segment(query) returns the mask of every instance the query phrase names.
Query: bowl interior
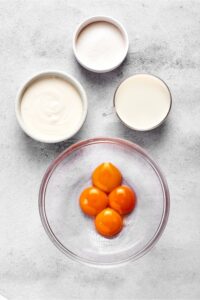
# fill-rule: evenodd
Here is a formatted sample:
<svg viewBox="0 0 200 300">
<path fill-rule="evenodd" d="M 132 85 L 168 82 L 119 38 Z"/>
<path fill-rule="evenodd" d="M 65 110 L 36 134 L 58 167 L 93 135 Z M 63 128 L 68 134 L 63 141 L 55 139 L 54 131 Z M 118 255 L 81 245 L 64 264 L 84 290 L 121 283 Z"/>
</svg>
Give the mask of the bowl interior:
<svg viewBox="0 0 200 300">
<path fill-rule="evenodd" d="M 148 250 L 157 239 L 165 225 L 168 212 L 168 196 L 167 187 L 154 163 L 148 157 L 140 148 L 133 144 L 119 140 L 100 140 L 96 140 L 83 142 L 68 149 L 51 165 L 43 180 L 40 193 L 40 211 L 43 223 L 49 236 L 58 248 L 71 257 L 85 262 L 104 265 L 109 264 L 117 264 L 140 256 Z M 100 236 L 95 230 L 93 219 L 84 215 L 80 209 L 79 204 L 79 196 L 82 190 L 91 185 L 91 174 L 95 167 L 105 161 L 111 162 L 119 168 L 123 174 L 124 182 L 135 190 L 137 195 L 137 204 L 135 210 L 124 218 L 124 228 L 118 235 L 110 239 Z"/>
</svg>

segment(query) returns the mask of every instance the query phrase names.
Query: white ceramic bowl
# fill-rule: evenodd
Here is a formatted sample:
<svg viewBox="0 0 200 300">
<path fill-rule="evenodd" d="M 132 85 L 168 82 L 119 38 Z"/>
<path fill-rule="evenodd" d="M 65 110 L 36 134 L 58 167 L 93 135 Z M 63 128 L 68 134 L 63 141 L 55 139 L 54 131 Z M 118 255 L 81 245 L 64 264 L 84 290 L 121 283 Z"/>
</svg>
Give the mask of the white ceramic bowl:
<svg viewBox="0 0 200 300">
<path fill-rule="evenodd" d="M 76 58 L 79 63 L 85 68 L 90 71 L 92 71 L 98 73 L 103 73 L 111 71 L 118 67 L 124 60 L 127 54 L 129 46 L 129 42 L 128 35 L 124 27 L 120 22 L 113 18 L 106 16 L 94 16 L 92 17 L 87 19 L 79 24 L 74 33 L 73 40 L 73 51 Z M 111 66 L 109 66 L 106 68 L 97 69 L 88 64 L 87 64 L 81 59 L 79 54 L 77 50 L 77 40 L 80 33 L 84 28 L 90 24 L 94 23 L 99 21 L 103 21 L 111 24 L 115 26 L 120 32 L 121 33 L 124 40 L 124 49 L 123 54 L 120 59 L 120 60 Z"/>
<path fill-rule="evenodd" d="M 85 91 L 81 84 L 73 77 L 70 75 L 66 73 L 58 71 L 44 71 L 39 73 L 38 73 L 30 78 L 20 89 L 17 96 L 16 101 L 15 109 L 18 122 L 23 131 L 32 138 L 38 141 L 46 143 L 55 143 L 60 142 L 66 140 L 70 138 L 78 132 L 82 126 L 86 118 L 88 106 L 87 96 Z M 59 138 L 43 139 L 32 132 L 30 130 L 25 123 L 22 118 L 21 111 L 21 104 L 22 98 L 25 92 L 30 85 L 34 82 L 40 79 L 46 78 L 49 77 L 55 77 L 63 79 L 73 85 L 80 95 L 81 99 L 82 99 L 83 111 L 82 116 L 79 122 L 79 124 L 75 131 L 69 135 L 70 134 L 67 134 L 61 138 Z"/>
</svg>

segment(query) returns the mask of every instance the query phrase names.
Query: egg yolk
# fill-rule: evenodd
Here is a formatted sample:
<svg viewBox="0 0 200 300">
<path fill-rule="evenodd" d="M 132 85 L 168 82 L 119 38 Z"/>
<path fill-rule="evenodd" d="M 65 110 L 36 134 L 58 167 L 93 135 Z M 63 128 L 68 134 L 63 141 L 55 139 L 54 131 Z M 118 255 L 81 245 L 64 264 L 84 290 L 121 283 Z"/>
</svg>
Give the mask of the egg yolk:
<svg viewBox="0 0 200 300">
<path fill-rule="evenodd" d="M 134 208 L 136 203 L 136 196 L 135 192 L 129 187 L 127 186 L 120 186 L 115 189 L 109 194 L 109 206 L 115 210 L 122 215 L 130 213 Z"/>
<path fill-rule="evenodd" d="M 122 181 L 122 177 L 121 173 L 113 164 L 109 162 L 105 162 L 100 165 L 93 171 L 92 178 L 93 185 L 97 187 L 103 191 L 107 193 L 109 193 L 115 188 L 120 185 Z"/>
<path fill-rule="evenodd" d="M 79 201 L 80 205 L 81 208 L 84 213 L 90 216 L 95 216 L 104 209 L 108 206 L 108 196 L 102 191 L 95 187 L 91 187 L 87 188 L 81 193 Z"/>
<path fill-rule="evenodd" d="M 107 237 L 111 237 L 115 235 L 120 232 L 123 226 L 123 222 L 122 218 L 117 212 L 110 208 L 106 208 L 96 216 L 95 223 L 96 230 L 102 235 Z"/>
</svg>

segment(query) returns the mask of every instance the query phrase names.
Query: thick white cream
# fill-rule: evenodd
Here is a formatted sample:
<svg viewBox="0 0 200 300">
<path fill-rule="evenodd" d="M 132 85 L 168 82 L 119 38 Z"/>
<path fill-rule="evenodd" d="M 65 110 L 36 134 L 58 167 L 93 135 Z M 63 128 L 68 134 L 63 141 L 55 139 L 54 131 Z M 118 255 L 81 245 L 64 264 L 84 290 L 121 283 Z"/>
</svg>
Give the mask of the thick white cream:
<svg viewBox="0 0 200 300">
<path fill-rule="evenodd" d="M 120 85 L 116 92 L 115 97 L 115 105 L 116 111 L 119 116 L 123 122 L 132 128 L 138 130 L 148 130 L 153 128 L 160 124 L 165 118 L 169 111 L 171 104 L 171 98 L 169 90 L 163 81 L 154 76 L 146 74 L 139 74 L 128 78 Z"/>
<path fill-rule="evenodd" d="M 81 97 L 74 86 L 66 80 L 56 77 L 46 77 L 34 81 L 25 91 L 22 97 L 21 104 L 21 117 L 28 131 L 39 139 L 46 141 L 61 139 L 74 133 L 79 127 L 83 112 L 83 106 Z"/>
<path fill-rule="evenodd" d="M 77 55 L 80 61 L 86 66 L 94 70 L 102 70 L 112 68 L 119 64 L 123 59 L 126 52 L 126 43 L 123 35 L 121 31 L 114 25 L 109 22 L 103 21 L 95 21 L 82 29 L 77 38 L 76 43 L 76 47 Z"/>
</svg>

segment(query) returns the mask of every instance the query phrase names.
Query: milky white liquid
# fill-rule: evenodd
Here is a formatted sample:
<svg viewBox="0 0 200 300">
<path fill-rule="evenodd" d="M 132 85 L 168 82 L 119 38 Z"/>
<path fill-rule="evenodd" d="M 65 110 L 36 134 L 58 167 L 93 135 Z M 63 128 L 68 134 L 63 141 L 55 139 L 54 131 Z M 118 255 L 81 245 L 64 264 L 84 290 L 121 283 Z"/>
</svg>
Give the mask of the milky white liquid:
<svg viewBox="0 0 200 300">
<path fill-rule="evenodd" d="M 38 79 L 29 86 L 22 97 L 21 106 L 21 115 L 26 127 L 30 133 L 35 135 L 39 139 L 45 140 L 45 141 L 64 138 L 68 135 L 73 134 L 79 127 L 83 112 L 83 107 L 82 100 L 78 92 L 74 86 L 65 80 L 57 77 L 45 77 L 47 78 Z"/>
<path fill-rule="evenodd" d="M 76 50 L 80 61 L 90 68 L 97 70 L 102 70 L 114 67 L 115 65 L 119 63 L 123 60 L 126 50 L 126 44 L 123 36 L 120 30 L 114 25 L 108 22 L 104 21 L 98 21 L 90 24 L 85 27 L 79 34 L 76 41 Z"/>
<path fill-rule="evenodd" d="M 153 76 L 145 74 L 141 74 L 130 77 L 121 84 L 118 89 L 115 96 L 115 104 L 116 110 L 118 114 L 122 121 L 132 128 L 139 130 L 146 130 L 151 129 L 155 127 L 161 123 L 166 116 L 169 111 L 171 103 L 171 100 L 169 91 L 165 84 L 159 79 Z"/>
</svg>

